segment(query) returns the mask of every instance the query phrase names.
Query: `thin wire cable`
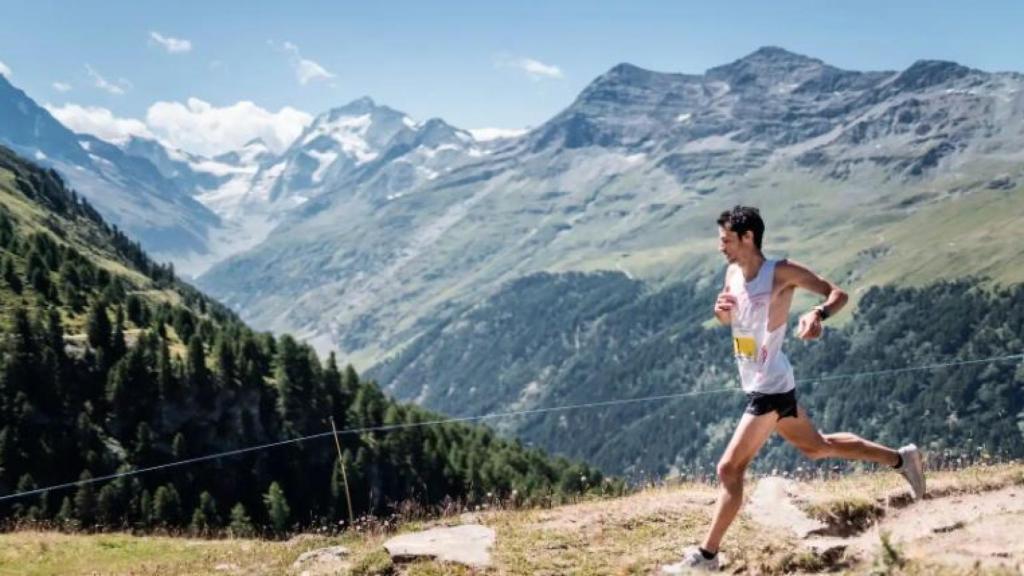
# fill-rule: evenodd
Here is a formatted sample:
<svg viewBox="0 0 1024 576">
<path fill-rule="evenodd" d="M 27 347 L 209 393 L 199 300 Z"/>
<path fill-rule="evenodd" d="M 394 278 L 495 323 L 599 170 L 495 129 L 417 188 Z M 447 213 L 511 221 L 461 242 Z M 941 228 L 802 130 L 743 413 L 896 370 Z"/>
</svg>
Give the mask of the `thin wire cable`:
<svg viewBox="0 0 1024 576">
<path fill-rule="evenodd" d="M 454 423 L 461 423 L 516 416 L 522 416 L 570 410 L 595 408 L 644 402 L 675 399 L 729 392 L 738 392 L 742 390 L 734 386 L 706 390 L 584 403 L 460 417 L 454 417 L 417 422 L 346 429 L 336 432 L 330 431 L 197 457 L 70 482 L 0 496 L 0 502 L 58 490 L 117 479 L 262 450 L 342 434 L 362 434 L 372 432 L 381 432 Z M 999 362 L 1015 359 L 1024 360 L 1024 353 L 987 358 L 955 361 L 918 366 L 798 379 L 796 383 L 822 382 L 908 372 L 933 370 L 957 366 Z"/>
<path fill-rule="evenodd" d="M 1024 360 L 1024 354 L 1009 355 L 979 359 L 956 361 L 927 365 L 890 369 L 885 369 L 848 374 L 830 375 L 822 376 L 811 378 L 796 379 L 796 383 L 821 382 L 859 377 L 885 375 L 916 371 L 921 371 L 939 369 L 948 367 L 997 362 L 1015 359 L 1020 359 Z"/>
</svg>

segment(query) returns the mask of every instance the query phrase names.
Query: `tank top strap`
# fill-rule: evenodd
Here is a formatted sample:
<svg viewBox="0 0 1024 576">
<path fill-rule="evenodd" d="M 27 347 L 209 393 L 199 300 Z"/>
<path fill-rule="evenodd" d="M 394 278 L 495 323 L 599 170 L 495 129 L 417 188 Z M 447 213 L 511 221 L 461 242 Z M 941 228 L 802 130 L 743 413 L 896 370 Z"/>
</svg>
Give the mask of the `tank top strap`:
<svg viewBox="0 0 1024 576">
<path fill-rule="evenodd" d="M 777 260 L 771 259 L 765 259 L 756 277 L 751 282 L 747 283 L 746 288 L 747 292 L 752 295 L 770 293 L 773 286 L 774 272 Z"/>
</svg>

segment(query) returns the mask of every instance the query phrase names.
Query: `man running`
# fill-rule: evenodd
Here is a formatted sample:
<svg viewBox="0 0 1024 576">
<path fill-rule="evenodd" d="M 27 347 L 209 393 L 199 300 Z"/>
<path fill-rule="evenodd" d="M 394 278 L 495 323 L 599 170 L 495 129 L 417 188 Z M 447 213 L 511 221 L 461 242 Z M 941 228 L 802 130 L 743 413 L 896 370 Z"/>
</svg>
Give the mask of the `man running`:
<svg viewBox="0 0 1024 576">
<path fill-rule="evenodd" d="M 694 570 L 718 570 L 719 544 L 742 505 L 744 474 L 749 464 L 774 431 L 811 459 L 836 458 L 871 461 L 896 468 L 909 481 L 914 499 L 920 499 L 926 493 L 921 454 L 913 443 L 896 450 L 868 441 L 850 433 L 821 434 L 797 401 L 792 367 L 781 349 L 794 292 L 798 287 L 823 296 L 827 299 L 800 317 L 796 335 L 802 339 L 814 339 L 822 334 L 822 322 L 839 311 L 847 301 L 847 294 L 834 284 L 792 260 L 767 260 L 761 250 L 764 225 L 757 208 L 737 206 L 719 216 L 719 250 L 728 262 L 723 290 L 715 301 L 714 312 L 721 324 L 732 326 L 733 343 L 743 389 L 748 398 L 748 404 L 717 467 L 722 490 L 712 523 L 701 546 L 687 550 L 681 562 L 663 568 L 663 572 L 672 573 Z"/>
</svg>

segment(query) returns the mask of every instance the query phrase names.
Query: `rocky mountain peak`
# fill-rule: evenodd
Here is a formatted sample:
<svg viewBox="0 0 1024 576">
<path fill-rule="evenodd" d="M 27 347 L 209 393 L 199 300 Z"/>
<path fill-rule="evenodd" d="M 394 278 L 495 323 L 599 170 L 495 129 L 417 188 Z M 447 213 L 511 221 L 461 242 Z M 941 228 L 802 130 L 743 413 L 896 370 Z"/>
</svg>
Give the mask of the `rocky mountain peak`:
<svg viewBox="0 0 1024 576">
<path fill-rule="evenodd" d="M 974 70 L 954 62 L 937 60 L 919 60 L 897 76 L 892 85 L 907 90 L 918 90 L 960 79 L 971 74 Z"/>
<path fill-rule="evenodd" d="M 467 140 L 468 133 L 460 137 L 461 131 L 443 120 L 439 118 L 431 118 L 418 127 L 419 134 L 418 139 L 425 144 L 430 145 L 435 145 L 451 141 L 472 141 L 471 135 Z"/>
<path fill-rule="evenodd" d="M 335 122 L 340 119 L 348 117 L 359 117 L 369 115 L 374 119 L 380 118 L 401 119 L 406 115 L 385 105 L 379 105 L 371 97 L 365 96 L 339 107 L 333 108 L 320 115 L 314 120 L 313 124 Z"/>
<path fill-rule="evenodd" d="M 749 86 L 769 86 L 781 84 L 800 84 L 832 68 L 820 60 L 791 52 L 778 47 L 762 47 L 754 52 L 731 63 L 709 69 L 706 74 L 707 79 L 725 81 L 735 88 Z"/>
</svg>

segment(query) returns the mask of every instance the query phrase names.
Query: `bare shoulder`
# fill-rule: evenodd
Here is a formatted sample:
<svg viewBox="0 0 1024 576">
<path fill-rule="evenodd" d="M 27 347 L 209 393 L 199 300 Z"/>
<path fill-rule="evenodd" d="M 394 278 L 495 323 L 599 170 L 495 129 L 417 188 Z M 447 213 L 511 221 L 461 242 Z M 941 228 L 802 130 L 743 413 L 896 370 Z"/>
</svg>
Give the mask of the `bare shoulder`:
<svg viewBox="0 0 1024 576">
<path fill-rule="evenodd" d="M 780 274 L 788 276 L 791 276 L 803 274 L 814 274 L 808 266 L 789 258 L 780 258 L 775 264 L 775 269 Z"/>
<path fill-rule="evenodd" d="M 819 275 L 813 271 L 807 266 L 799 262 L 789 259 L 780 259 L 776 265 L 776 279 L 787 285 L 801 285 L 809 280 L 820 279 Z"/>
<path fill-rule="evenodd" d="M 786 259 L 778 262 L 776 269 L 776 281 L 786 287 L 798 287 L 822 294 L 828 294 L 832 287 L 831 283 L 805 265 L 793 260 Z"/>
</svg>

